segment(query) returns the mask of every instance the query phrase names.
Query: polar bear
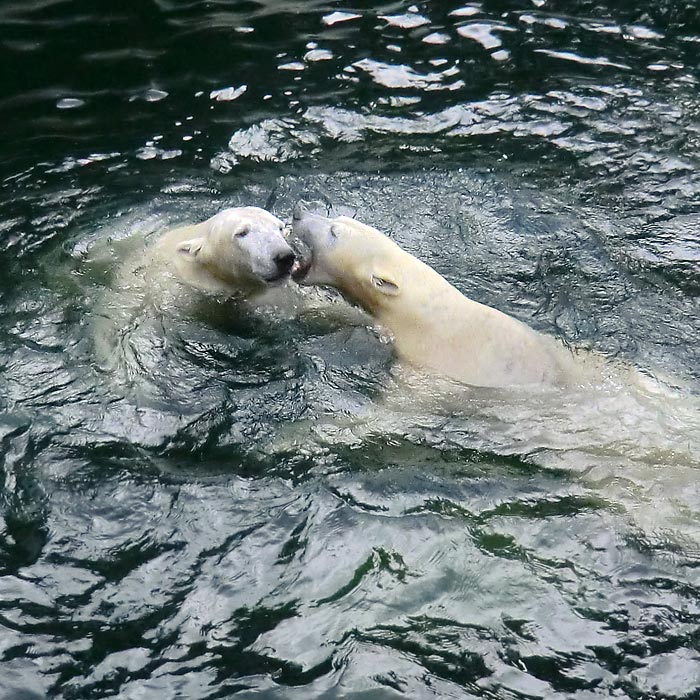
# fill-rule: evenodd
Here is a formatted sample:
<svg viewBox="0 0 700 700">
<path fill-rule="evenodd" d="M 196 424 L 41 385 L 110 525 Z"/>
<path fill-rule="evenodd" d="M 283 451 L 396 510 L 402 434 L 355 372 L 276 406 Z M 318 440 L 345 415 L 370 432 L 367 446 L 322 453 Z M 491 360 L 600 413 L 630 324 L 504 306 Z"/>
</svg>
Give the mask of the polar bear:
<svg viewBox="0 0 700 700">
<path fill-rule="evenodd" d="M 246 295 L 288 278 L 295 259 L 293 251 L 283 236 L 284 223 L 266 210 L 255 207 L 227 208 L 201 223 L 182 227 L 166 232 L 154 246 L 150 262 L 165 269 L 169 267 L 179 280 L 206 292 L 234 295 Z"/>
<path fill-rule="evenodd" d="M 255 207 L 227 208 L 203 222 L 168 230 L 152 245 L 142 236 L 137 235 L 112 243 L 109 251 L 95 251 L 85 263 L 88 268 L 105 269 L 104 261 L 119 263 L 110 282 L 95 305 L 92 322 L 94 345 L 98 361 L 103 368 L 123 370 L 127 376 L 142 374 L 146 358 L 158 356 L 153 347 L 166 343 L 169 330 L 175 319 L 206 315 L 206 308 L 222 313 L 221 305 L 228 300 L 241 301 L 257 298 L 270 289 L 279 286 L 288 280 L 295 258 L 293 250 L 283 235 L 284 225 L 282 221 L 263 209 Z"/>
<path fill-rule="evenodd" d="M 405 251 L 376 229 L 344 216 L 331 219 L 310 212 L 301 204 L 296 207 L 293 217 L 293 235 L 309 252 L 295 266 L 291 277 L 300 284 L 334 286 L 350 300 L 357 303 L 392 334 L 397 355 L 415 366 L 466 384 L 485 387 L 502 387 L 518 385 L 556 385 L 568 383 L 575 372 L 575 362 L 571 352 L 554 339 L 538 333 L 519 321 L 497 310 L 467 298 L 433 269 Z"/>
</svg>

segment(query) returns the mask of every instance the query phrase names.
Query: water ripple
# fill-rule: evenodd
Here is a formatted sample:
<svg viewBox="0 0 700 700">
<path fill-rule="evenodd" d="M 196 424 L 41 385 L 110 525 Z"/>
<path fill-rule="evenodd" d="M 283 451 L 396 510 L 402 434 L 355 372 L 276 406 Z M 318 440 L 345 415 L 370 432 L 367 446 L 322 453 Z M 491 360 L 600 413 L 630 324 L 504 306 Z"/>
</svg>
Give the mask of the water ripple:
<svg viewBox="0 0 700 700">
<path fill-rule="evenodd" d="M 11 697 L 98 698 L 520 697 L 691 697 L 699 684 L 698 399 L 699 194 L 698 12 L 690 2 L 550 2 L 383 2 L 338 8 L 320 0 L 299 3 L 146 0 L 106 11 L 87 1 L 28 0 L 0 4 L 4 146 L 0 177 L 0 629 L 1 694 Z M 120 261 L 167 227 L 205 218 L 225 206 L 255 203 L 287 219 L 300 198 L 376 225 L 467 293 L 606 361 L 597 385 L 557 396 L 470 390 L 416 375 L 398 365 L 387 342 L 363 315 L 329 292 L 305 290 L 257 309 L 206 299 L 186 310 L 173 303 L 138 307 L 115 282 Z"/>
</svg>

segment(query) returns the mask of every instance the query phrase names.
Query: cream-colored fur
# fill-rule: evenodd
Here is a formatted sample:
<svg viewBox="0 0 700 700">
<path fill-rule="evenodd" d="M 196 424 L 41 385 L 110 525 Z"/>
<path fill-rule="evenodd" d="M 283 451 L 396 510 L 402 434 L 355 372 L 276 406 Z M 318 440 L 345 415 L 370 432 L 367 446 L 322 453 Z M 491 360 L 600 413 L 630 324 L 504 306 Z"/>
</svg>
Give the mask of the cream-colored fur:
<svg viewBox="0 0 700 700">
<path fill-rule="evenodd" d="M 87 267 L 105 267 L 105 263 L 119 262 L 110 285 L 95 308 L 92 325 L 96 352 L 101 365 L 108 367 L 125 367 L 128 375 L 137 372 L 141 361 L 130 356 L 154 354 L 141 348 L 144 337 L 151 337 L 154 342 L 161 342 L 159 328 L 176 316 L 187 316 L 201 312 L 203 303 L 213 307 L 217 305 L 212 297 L 222 301 L 232 298 L 241 300 L 257 297 L 288 278 L 294 259 L 293 252 L 283 235 L 283 222 L 264 210 L 254 207 L 243 207 L 223 210 L 204 222 L 169 230 L 150 246 L 142 236 L 133 236 L 111 245 L 108 254 L 96 252 L 88 257 Z"/>
<path fill-rule="evenodd" d="M 281 280 L 289 274 L 294 254 L 282 235 L 283 223 L 265 210 L 255 207 L 225 209 L 204 222 L 175 229 L 164 234 L 154 246 L 150 256 L 150 265 L 163 269 L 169 269 L 182 281 L 203 291 L 233 295 L 259 290 L 267 284 Z"/>
<path fill-rule="evenodd" d="M 310 249 L 310 259 L 300 265 L 293 275 L 301 284 L 317 284 L 333 286 L 366 310 L 393 335 L 396 351 L 399 357 L 421 368 L 471 385 L 496 387 L 530 384 L 557 384 L 569 382 L 577 370 L 573 355 L 554 339 L 538 333 L 519 321 L 497 310 L 468 299 L 434 270 L 401 248 L 376 229 L 345 217 L 330 219 L 303 211 L 296 211 L 293 229 L 294 235 Z"/>
</svg>

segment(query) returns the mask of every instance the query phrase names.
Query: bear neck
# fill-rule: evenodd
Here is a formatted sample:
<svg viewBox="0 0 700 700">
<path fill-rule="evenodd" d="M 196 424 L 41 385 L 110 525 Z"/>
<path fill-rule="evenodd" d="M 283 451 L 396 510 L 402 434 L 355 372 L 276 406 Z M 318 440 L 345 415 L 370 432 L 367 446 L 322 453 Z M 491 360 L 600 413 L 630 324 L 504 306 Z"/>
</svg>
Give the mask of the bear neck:
<svg viewBox="0 0 700 700">
<path fill-rule="evenodd" d="M 459 308 L 461 317 L 471 316 L 480 305 L 466 297 L 442 276 L 429 266 L 402 250 L 405 255 L 401 265 L 403 283 L 397 296 L 385 296 L 380 294 L 367 304 L 367 311 L 388 327 L 399 326 L 407 330 L 431 329 L 435 327 L 443 327 L 454 314 L 455 309 Z"/>
</svg>

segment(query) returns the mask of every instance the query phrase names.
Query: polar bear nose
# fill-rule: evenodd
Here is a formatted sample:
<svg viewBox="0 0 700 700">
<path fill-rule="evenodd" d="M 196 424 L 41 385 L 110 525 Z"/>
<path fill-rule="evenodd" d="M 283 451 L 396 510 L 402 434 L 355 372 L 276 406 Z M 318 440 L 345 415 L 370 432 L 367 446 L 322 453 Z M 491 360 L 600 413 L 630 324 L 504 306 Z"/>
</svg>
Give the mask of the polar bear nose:
<svg viewBox="0 0 700 700">
<path fill-rule="evenodd" d="M 274 261 L 280 273 L 285 273 L 290 272 L 292 268 L 295 261 L 295 256 L 293 252 L 289 251 L 288 252 L 280 253 L 274 257 Z"/>
</svg>

